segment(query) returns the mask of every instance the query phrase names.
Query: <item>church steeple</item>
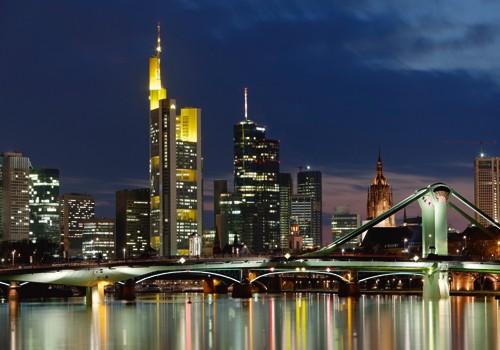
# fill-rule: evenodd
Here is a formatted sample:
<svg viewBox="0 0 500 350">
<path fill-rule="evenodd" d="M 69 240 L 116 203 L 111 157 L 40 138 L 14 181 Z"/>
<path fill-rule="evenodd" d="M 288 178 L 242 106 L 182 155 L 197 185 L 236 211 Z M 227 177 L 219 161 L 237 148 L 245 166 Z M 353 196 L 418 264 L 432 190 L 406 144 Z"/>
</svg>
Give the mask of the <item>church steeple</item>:
<svg viewBox="0 0 500 350">
<path fill-rule="evenodd" d="M 383 175 L 383 169 L 380 146 L 379 148 L 377 166 L 377 172 L 369 188 L 367 204 L 367 219 L 373 219 L 392 207 L 393 203 L 392 196 L 392 190 L 388 182 Z M 394 216 L 391 216 L 378 225 L 389 227 L 395 227 L 395 221 Z"/>
<path fill-rule="evenodd" d="M 385 185 L 388 183 L 387 182 L 383 174 L 383 166 L 381 156 L 381 148 L 379 147 L 378 157 L 377 166 L 377 173 L 373 181 L 372 180 L 372 185 L 378 184 L 381 185 Z"/>
</svg>

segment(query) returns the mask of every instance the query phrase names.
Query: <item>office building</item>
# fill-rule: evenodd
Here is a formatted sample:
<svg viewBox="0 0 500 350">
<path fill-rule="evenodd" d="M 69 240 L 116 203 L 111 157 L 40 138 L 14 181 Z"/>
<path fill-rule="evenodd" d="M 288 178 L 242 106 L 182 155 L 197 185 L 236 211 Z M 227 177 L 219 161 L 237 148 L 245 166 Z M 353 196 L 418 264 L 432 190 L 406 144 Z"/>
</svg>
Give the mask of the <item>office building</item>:
<svg viewBox="0 0 500 350">
<path fill-rule="evenodd" d="M 183 254 L 189 254 L 189 236 L 195 233 L 201 236 L 202 199 L 201 136 L 201 110 L 194 108 L 182 108 L 180 115 L 176 115 L 177 108 L 175 99 L 168 98 L 166 89 L 162 86 L 160 66 L 161 43 L 160 36 L 160 29 L 158 25 L 158 34 L 156 54 L 149 59 L 150 121 L 150 232 L 151 246 L 158 251 L 160 256 Z"/>
<path fill-rule="evenodd" d="M 266 129 L 248 119 L 247 98 L 247 89 L 245 89 L 245 119 L 233 126 L 233 142 L 234 156 L 233 160 L 234 170 L 234 192 L 242 196 L 242 204 L 241 206 L 243 231 L 239 241 L 255 251 L 267 251 L 281 248 L 279 222 L 279 141 L 266 138 Z"/>
<path fill-rule="evenodd" d="M 349 207 L 345 206 L 337 206 L 332 216 L 331 223 L 331 229 L 333 242 L 341 238 L 345 235 L 353 231 L 359 227 L 361 222 L 359 214 L 350 213 Z M 356 248 L 361 244 L 360 236 L 359 236 L 352 239 L 343 245 L 343 248 Z"/>
<path fill-rule="evenodd" d="M 291 203 L 291 196 L 293 191 L 292 178 L 290 173 L 280 173 L 279 176 L 279 203 L 280 225 L 280 249 L 288 248 L 287 238 L 290 232 Z"/>
<path fill-rule="evenodd" d="M 180 113 L 177 117 L 176 130 L 176 152 L 177 156 L 176 165 L 176 198 L 177 254 L 185 255 L 190 253 L 190 237 L 202 237 L 202 168 L 201 145 L 201 110 L 197 108 L 182 108 Z"/>
<path fill-rule="evenodd" d="M 60 238 L 60 243 L 64 258 L 78 257 L 82 257 L 82 247 L 83 221 L 87 219 L 91 219 L 95 217 L 95 200 L 93 196 L 87 194 L 71 193 L 67 193 L 59 196 Z"/>
<path fill-rule="evenodd" d="M 379 151 L 377 166 L 377 173 L 372 182 L 368 190 L 367 207 L 367 219 L 370 220 L 380 215 L 392 207 L 393 205 L 392 189 L 389 183 L 383 174 L 383 168 L 380 150 Z M 376 225 L 379 227 L 395 227 L 395 219 L 394 215 L 393 215 Z"/>
<path fill-rule="evenodd" d="M 31 165 L 29 159 L 18 152 L 7 152 L 0 155 L 0 241 L 17 241 L 24 240 L 29 238 L 30 213 L 29 206 L 29 176 Z"/>
<path fill-rule="evenodd" d="M 312 205 L 311 220 L 310 237 L 312 240 L 312 244 L 314 247 L 318 247 L 322 245 L 322 175 L 320 171 L 311 171 L 308 166 L 306 171 L 299 168 L 299 172 L 297 174 L 297 194 L 302 195 L 307 195 L 311 196 Z M 309 245 L 309 241 L 305 242 Z"/>
<path fill-rule="evenodd" d="M 83 229 L 82 230 L 82 251 L 84 259 L 109 259 L 117 257 L 120 252 L 115 252 L 115 223 L 113 219 L 109 218 L 92 218 L 88 219 L 82 220 Z"/>
<path fill-rule="evenodd" d="M 295 194 L 291 196 L 291 215 L 294 219 L 298 225 L 300 234 L 301 234 L 303 241 L 303 249 L 311 249 L 315 247 L 315 246 L 312 234 L 312 224 L 313 210 L 314 202 L 313 197 L 307 194 Z"/>
<path fill-rule="evenodd" d="M 500 157 L 476 157 L 474 163 L 474 205 L 496 222 L 498 222 L 500 215 Z M 486 220 L 477 214 L 476 215 L 476 219 L 480 224 L 488 226 L 490 225 Z"/>
<path fill-rule="evenodd" d="M 241 195 L 233 193 L 221 193 L 219 199 L 220 213 L 217 217 L 216 225 L 219 244 L 222 249 L 227 244 L 233 244 L 236 240 L 240 242 L 242 241 L 243 234 L 242 199 Z"/>
<path fill-rule="evenodd" d="M 30 239 L 36 241 L 41 239 L 56 243 L 59 243 L 60 235 L 60 231 L 59 226 L 60 222 L 59 217 L 59 169 L 52 169 L 47 168 L 43 169 L 32 169 L 29 174 L 30 184 Z"/>
<path fill-rule="evenodd" d="M 150 243 L 149 231 L 150 211 L 150 193 L 149 189 L 136 189 L 132 190 L 122 190 L 116 192 L 116 239 L 115 244 L 117 257 L 121 258 L 138 257 L 146 251 Z"/>
</svg>

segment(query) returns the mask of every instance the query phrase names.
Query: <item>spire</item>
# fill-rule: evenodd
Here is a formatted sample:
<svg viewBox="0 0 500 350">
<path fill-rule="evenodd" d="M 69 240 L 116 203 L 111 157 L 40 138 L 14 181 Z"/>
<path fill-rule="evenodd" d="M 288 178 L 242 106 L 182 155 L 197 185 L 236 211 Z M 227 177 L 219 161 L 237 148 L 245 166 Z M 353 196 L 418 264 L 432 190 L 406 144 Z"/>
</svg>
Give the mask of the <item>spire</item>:
<svg viewBox="0 0 500 350">
<path fill-rule="evenodd" d="M 248 110 L 247 97 L 248 93 L 247 95 L 247 90 L 248 90 L 246 86 L 244 89 L 244 98 L 245 102 L 244 106 L 245 110 L 245 121 L 248 121 Z"/>
<path fill-rule="evenodd" d="M 156 54 L 151 56 L 149 59 L 149 79 L 150 101 L 150 111 L 158 108 L 160 100 L 166 99 L 167 95 L 167 90 L 162 86 L 161 77 L 160 60 L 161 46 L 160 29 L 160 25 L 158 22 L 157 29 L 157 41 Z"/>
<path fill-rule="evenodd" d="M 160 27 L 160 23 L 158 23 L 157 28 L 157 32 L 158 36 L 157 39 L 157 45 L 156 52 L 157 50 L 156 56 L 159 60 L 160 56 L 161 50 L 161 44 Z"/>
<path fill-rule="evenodd" d="M 381 157 L 381 149 L 379 145 L 379 151 L 377 165 L 377 177 L 382 177 L 383 179 L 383 167 Z"/>
</svg>

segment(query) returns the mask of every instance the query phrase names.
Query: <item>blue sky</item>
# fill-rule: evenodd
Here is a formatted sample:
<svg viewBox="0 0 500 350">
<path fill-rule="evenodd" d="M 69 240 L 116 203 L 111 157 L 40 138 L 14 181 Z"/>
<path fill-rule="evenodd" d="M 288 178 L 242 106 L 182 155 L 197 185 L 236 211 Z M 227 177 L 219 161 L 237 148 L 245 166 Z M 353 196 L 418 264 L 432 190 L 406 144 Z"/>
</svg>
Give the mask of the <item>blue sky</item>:
<svg viewBox="0 0 500 350">
<path fill-rule="evenodd" d="M 249 118 L 266 127 L 268 138 L 280 139 L 282 171 L 295 173 L 300 165 L 323 171 L 325 226 L 336 205 L 348 205 L 365 218 L 367 189 L 375 174 L 378 149 L 382 150 L 384 172 L 393 189 L 395 203 L 434 181 L 447 183 L 472 201 L 473 197 L 473 159 L 480 151 L 479 141 L 498 141 L 500 104 L 500 3 L 493 1 L 278 1 L 267 0 L 215 1 L 22 1 L 0 2 L 0 151 L 19 150 L 29 157 L 35 167 L 60 167 L 63 192 L 84 192 L 96 195 L 98 216 L 113 216 L 115 190 L 148 186 L 148 57 L 154 53 L 157 22 L 162 22 L 162 75 L 170 97 L 176 98 L 178 106 L 202 107 L 206 226 L 211 227 L 212 180 L 232 178 L 232 126 L 243 118 L 243 87 L 249 88 Z M 500 156 L 498 145 L 484 145 L 487 155 Z M 463 221 L 450 214 L 451 225 L 465 228 Z"/>
</svg>

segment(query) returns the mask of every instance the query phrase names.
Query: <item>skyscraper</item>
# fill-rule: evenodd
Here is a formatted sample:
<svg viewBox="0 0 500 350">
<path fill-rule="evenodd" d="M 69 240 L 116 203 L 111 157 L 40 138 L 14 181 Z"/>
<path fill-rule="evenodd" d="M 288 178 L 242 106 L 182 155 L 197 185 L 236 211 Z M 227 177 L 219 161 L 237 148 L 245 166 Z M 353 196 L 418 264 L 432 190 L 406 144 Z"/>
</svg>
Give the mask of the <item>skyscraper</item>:
<svg viewBox="0 0 500 350">
<path fill-rule="evenodd" d="M 202 236 L 202 168 L 201 145 L 201 110 L 197 108 L 182 108 L 180 115 L 177 116 L 176 129 L 176 152 L 177 156 L 176 165 L 176 198 L 177 250 L 178 254 L 185 255 L 189 255 L 189 240 L 191 235 Z"/>
<path fill-rule="evenodd" d="M 321 246 L 322 242 L 322 175 L 320 171 L 310 171 L 309 166 L 305 172 L 301 168 L 297 174 L 297 194 L 302 195 L 307 195 L 311 196 L 312 207 L 310 237 L 312 240 L 312 246 L 317 247 Z M 304 244 L 308 244 L 307 239 L 304 239 Z"/>
<path fill-rule="evenodd" d="M 201 133 L 201 110 L 194 108 L 182 108 L 180 115 L 176 115 L 176 100 L 167 97 L 167 91 L 162 85 L 160 67 L 161 41 L 160 36 L 160 28 L 158 24 L 158 33 L 156 55 L 149 58 L 150 122 L 150 228 L 151 246 L 159 252 L 159 256 L 183 254 L 189 254 L 189 235 L 194 234 L 201 235 L 202 202 Z"/>
<path fill-rule="evenodd" d="M 280 248 L 288 248 L 288 237 L 290 233 L 291 204 L 291 198 L 293 190 L 292 182 L 292 178 L 290 173 L 280 173 L 279 178 L 280 198 L 279 202 L 280 224 Z"/>
<path fill-rule="evenodd" d="M 497 223 L 500 218 L 500 157 L 476 157 L 474 163 L 474 202 L 475 206 L 492 218 Z M 476 220 L 483 225 L 489 226 L 490 224 L 476 213 Z"/>
<path fill-rule="evenodd" d="M 380 150 L 379 151 L 377 166 L 377 173 L 369 188 L 367 202 L 367 219 L 369 220 L 373 219 L 389 209 L 393 206 L 393 200 L 391 187 L 383 174 L 383 168 Z M 395 227 L 395 217 L 394 214 L 377 225 L 383 227 Z"/>
<path fill-rule="evenodd" d="M 312 196 L 308 194 L 293 194 L 291 197 L 291 215 L 295 220 L 296 224 L 298 224 L 299 231 L 302 237 L 303 241 L 303 248 L 310 249 L 316 246 L 314 243 L 312 232 L 312 222 L 314 202 Z"/>
<path fill-rule="evenodd" d="M 17 152 L 7 152 L 0 155 L 0 236 L 0 240 L 7 241 L 17 241 L 29 238 L 29 224 L 30 220 L 29 199 L 29 176 L 31 165 L 28 158 Z"/>
<path fill-rule="evenodd" d="M 233 244 L 236 238 L 240 242 L 242 241 L 243 233 L 242 206 L 242 197 L 240 194 L 230 193 L 222 193 L 220 196 L 220 214 L 218 215 L 216 225 L 219 237 L 219 243 L 222 249 L 227 244 Z"/>
<path fill-rule="evenodd" d="M 69 193 L 59 196 L 59 207 L 61 240 L 60 241 L 64 254 L 65 258 L 76 256 L 81 256 L 82 250 L 83 220 L 95 218 L 95 200 L 93 196 L 87 194 Z"/>
<path fill-rule="evenodd" d="M 150 200 L 149 189 L 139 189 L 135 190 L 122 190 L 116 192 L 116 255 L 121 258 L 130 257 L 139 257 L 149 246 L 150 240 L 149 233 L 150 207 L 149 198 Z"/>
<path fill-rule="evenodd" d="M 59 243 L 60 236 L 59 223 L 59 203 L 58 199 L 59 195 L 59 169 L 53 169 L 46 168 L 42 169 L 32 169 L 29 174 L 30 184 L 30 239 L 34 240 L 45 239 L 55 243 Z"/>
<path fill-rule="evenodd" d="M 247 91 L 245 87 L 245 119 L 233 126 L 234 170 L 234 185 L 236 194 L 240 194 L 242 198 L 241 209 L 242 213 L 243 231 L 240 240 L 255 251 L 265 251 L 281 247 L 279 227 L 279 141 L 267 139 L 265 134 L 266 128 L 258 126 L 255 122 L 248 119 L 247 98 Z"/>
</svg>

